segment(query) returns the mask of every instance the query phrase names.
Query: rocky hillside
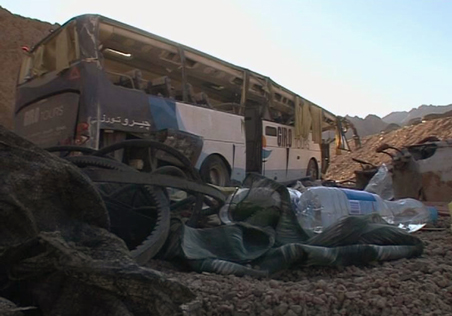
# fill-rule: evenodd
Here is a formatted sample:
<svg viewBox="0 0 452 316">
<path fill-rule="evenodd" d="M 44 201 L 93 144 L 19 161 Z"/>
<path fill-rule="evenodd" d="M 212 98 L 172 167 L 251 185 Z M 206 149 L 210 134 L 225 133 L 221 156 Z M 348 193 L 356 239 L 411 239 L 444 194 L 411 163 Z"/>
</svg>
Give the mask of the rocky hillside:
<svg viewBox="0 0 452 316">
<path fill-rule="evenodd" d="M 358 134 L 362 137 L 378 133 L 386 128 L 388 124 L 383 121 L 380 117 L 370 114 L 372 115 L 367 115 L 364 119 L 356 116 L 353 117 L 349 116 L 345 117 L 357 128 Z M 351 131 L 346 135 L 350 138 L 352 136 Z"/>
<path fill-rule="evenodd" d="M 409 111 L 392 112 L 381 119 L 388 124 L 393 123 L 397 124 L 401 126 L 406 125 L 411 121 L 418 118 L 422 118 L 427 115 L 432 114 L 442 114 L 452 110 L 452 104 L 443 106 L 429 105 L 422 105 Z"/>
<path fill-rule="evenodd" d="M 357 129 L 360 136 L 363 137 L 376 134 L 385 131 L 393 130 L 401 126 L 411 125 L 420 121 L 422 118 L 432 116 L 451 116 L 452 112 L 452 104 L 443 106 L 427 105 L 422 105 L 409 111 L 395 111 L 381 118 L 375 115 L 369 115 L 364 118 L 347 116 L 346 117 Z M 351 138 L 352 134 L 350 130 L 346 137 Z"/>
<path fill-rule="evenodd" d="M 11 129 L 13 124 L 12 118 L 13 112 L 15 93 L 15 87 L 20 66 L 23 54 L 21 47 L 25 46 L 30 47 L 36 43 L 52 29 L 57 26 L 51 24 L 32 19 L 22 17 L 11 13 L 0 6 L 0 67 L 1 71 L 0 84 L 0 124 Z"/>
</svg>

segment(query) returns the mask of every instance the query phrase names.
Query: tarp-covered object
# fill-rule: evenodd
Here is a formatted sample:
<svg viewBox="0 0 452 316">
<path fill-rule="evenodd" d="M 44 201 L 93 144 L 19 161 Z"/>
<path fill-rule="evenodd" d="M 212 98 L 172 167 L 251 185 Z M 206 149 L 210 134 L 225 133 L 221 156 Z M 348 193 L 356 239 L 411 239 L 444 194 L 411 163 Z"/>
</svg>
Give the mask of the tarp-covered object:
<svg viewBox="0 0 452 316">
<path fill-rule="evenodd" d="M 250 188 L 245 195 L 232 200 L 228 211 L 232 224 L 208 229 L 197 229 L 174 223 L 173 232 L 168 241 L 166 251 L 161 254 L 162 258 L 170 259 L 175 258 L 186 260 L 195 270 L 225 274 L 264 276 L 295 266 L 326 265 L 334 266 L 343 265 L 358 265 L 372 262 L 414 257 L 422 254 L 423 244 L 419 239 L 394 226 L 389 225 L 377 214 L 360 217 L 346 217 L 317 235 L 311 235 L 299 226 L 294 213 L 291 209 L 290 199 L 287 188 L 269 179 L 256 175 L 249 175 L 244 182 L 244 187 Z"/>
<path fill-rule="evenodd" d="M 74 166 L 60 159 L 24 140 L 0 126 L 0 295 L 21 306 L 35 306 L 45 315 L 181 315 L 180 305 L 192 301 L 195 296 L 188 288 L 156 271 L 138 266 L 131 258 L 127 248 L 122 240 L 108 232 L 109 218 L 103 202 L 90 180 Z"/>
</svg>

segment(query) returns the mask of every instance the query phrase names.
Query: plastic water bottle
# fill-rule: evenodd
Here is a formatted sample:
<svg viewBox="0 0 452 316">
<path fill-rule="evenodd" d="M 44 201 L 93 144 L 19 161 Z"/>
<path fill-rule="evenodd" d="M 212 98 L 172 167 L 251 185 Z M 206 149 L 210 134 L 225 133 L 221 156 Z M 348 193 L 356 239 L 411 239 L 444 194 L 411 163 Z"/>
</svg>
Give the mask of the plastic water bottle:
<svg viewBox="0 0 452 316">
<path fill-rule="evenodd" d="M 311 230 L 318 233 L 335 222 L 340 218 L 345 216 L 360 215 L 364 215 L 376 212 L 380 214 L 385 221 L 391 224 L 395 224 L 409 232 L 413 232 L 420 229 L 427 224 L 431 218 L 430 211 L 420 202 L 414 199 L 403 199 L 395 201 L 388 201 L 384 200 L 378 195 L 363 191 L 328 187 L 311 187 L 299 196 L 291 191 L 292 203 L 299 223 L 303 229 Z"/>
</svg>

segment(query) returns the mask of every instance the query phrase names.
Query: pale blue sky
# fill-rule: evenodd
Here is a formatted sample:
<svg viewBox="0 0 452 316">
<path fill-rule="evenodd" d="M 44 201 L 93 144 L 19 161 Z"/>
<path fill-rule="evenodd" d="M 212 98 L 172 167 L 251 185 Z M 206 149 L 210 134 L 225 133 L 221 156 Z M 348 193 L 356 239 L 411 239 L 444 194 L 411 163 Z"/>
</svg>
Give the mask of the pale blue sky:
<svg viewBox="0 0 452 316">
<path fill-rule="evenodd" d="M 13 13 L 53 23 L 62 23 L 74 16 L 86 13 L 95 13 L 107 16 L 192 47 L 233 63 L 268 76 L 282 85 L 338 115 L 348 114 L 362 116 L 369 114 L 385 115 L 393 111 L 409 110 L 422 104 L 446 105 L 452 103 L 452 1 L 446 0 L 225 0 L 146 1 L 60 0 L 0 0 L 0 5 Z"/>
</svg>

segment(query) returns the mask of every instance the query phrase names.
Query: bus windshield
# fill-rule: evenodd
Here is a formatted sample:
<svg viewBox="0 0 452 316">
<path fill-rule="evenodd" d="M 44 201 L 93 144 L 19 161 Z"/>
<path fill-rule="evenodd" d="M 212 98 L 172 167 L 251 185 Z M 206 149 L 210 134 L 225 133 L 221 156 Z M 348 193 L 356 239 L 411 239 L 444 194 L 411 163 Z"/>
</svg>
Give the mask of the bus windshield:
<svg viewBox="0 0 452 316">
<path fill-rule="evenodd" d="M 33 48 L 32 52 L 25 57 L 22 65 L 18 83 L 21 84 L 32 79 L 43 75 L 49 72 L 58 72 L 69 67 L 74 62 L 79 58 L 78 36 L 76 35 L 75 24 L 75 20 L 56 31 Z"/>
</svg>

